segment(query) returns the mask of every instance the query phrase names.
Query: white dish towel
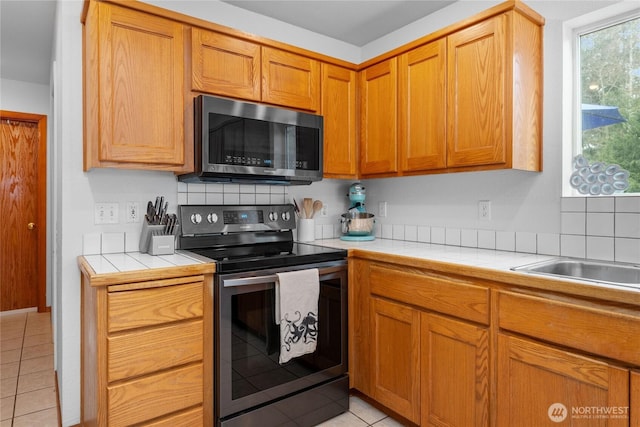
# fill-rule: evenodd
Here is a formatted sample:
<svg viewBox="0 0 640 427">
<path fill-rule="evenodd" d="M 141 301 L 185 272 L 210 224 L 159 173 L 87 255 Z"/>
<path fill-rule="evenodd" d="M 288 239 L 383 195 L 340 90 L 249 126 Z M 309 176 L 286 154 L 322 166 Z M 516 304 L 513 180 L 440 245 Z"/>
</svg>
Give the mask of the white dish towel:
<svg viewBox="0 0 640 427">
<path fill-rule="evenodd" d="M 279 363 L 283 364 L 296 357 L 316 351 L 318 328 L 319 275 L 318 269 L 310 269 L 281 273 L 277 273 L 278 278 L 275 288 L 275 322 L 280 325 L 280 348 Z"/>
</svg>

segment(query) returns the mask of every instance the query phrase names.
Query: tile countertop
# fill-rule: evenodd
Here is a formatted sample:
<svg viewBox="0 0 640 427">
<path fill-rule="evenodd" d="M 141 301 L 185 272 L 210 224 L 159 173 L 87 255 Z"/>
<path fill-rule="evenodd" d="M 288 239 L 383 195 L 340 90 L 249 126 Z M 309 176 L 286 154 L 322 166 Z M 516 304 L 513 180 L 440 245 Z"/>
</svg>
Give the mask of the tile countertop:
<svg viewBox="0 0 640 427">
<path fill-rule="evenodd" d="M 207 259 L 185 251 L 177 251 L 173 254 L 153 256 L 145 253 L 135 252 L 88 255 L 78 256 L 78 264 L 81 272 L 90 278 L 91 286 L 101 286 L 119 283 L 159 280 L 176 277 L 207 274 L 213 274 L 215 270 L 215 264 Z"/>
<path fill-rule="evenodd" d="M 383 239 L 361 242 L 343 241 L 339 239 L 328 239 L 326 240 L 317 240 L 312 244 L 350 250 L 350 254 L 356 253 L 365 255 L 378 254 L 385 256 L 380 261 L 405 263 L 409 265 L 449 273 L 460 274 L 478 278 L 547 291 L 566 293 L 572 295 L 599 299 L 612 302 L 636 305 L 640 308 L 640 287 L 620 286 L 605 283 L 552 277 L 536 274 L 511 270 L 511 268 L 556 258 L 556 256 L 511 252 L 485 249 Z"/>
</svg>

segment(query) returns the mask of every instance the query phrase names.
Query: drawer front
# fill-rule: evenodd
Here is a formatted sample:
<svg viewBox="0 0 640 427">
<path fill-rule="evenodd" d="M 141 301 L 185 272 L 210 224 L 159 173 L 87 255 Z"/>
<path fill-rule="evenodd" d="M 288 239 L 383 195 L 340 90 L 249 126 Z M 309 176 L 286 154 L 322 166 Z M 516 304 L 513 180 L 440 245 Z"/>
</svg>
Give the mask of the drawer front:
<svg viewBox="0 0 640 427">
<path fill-rule="evenodd" d="M 108 407 L 108 423 L 110 427 L 130 425 L 138 423 L 175 412 L 201 404 L 203 400 L 203 364 L 195 364 L 147 377 L 113 386 L 107 387 Z"/>
<path fill-rule="evenodd" d="M 203 295 L 204 287 L 202 282 L 189 284 L 137 290 L 114 292 L 108 292 L 108 331 L 112 332 L 139 327 L 150 326 L 181 320 L 201 317 L 203 313 Z"/>
<path fill-rule="evenodd" d="M 143 423 L 142 426 L 147 427 L 170 427 L 181 426 L 198 427 L 204 425 L 204 418 L 203 409 L 201 406 L 162 419 L 147 423 Z"/>
<path fill-rule="evenodd" d="M 508 292 L 500 292 L 498 301 L 499 323 L 500 328 L 509 330 L 609 358 L 634 364 L 640 366 L 640 316 L 637 317 L 605 309 L 583 306 L 567 302 Z"/>
<path fill-rule="evenodd" d="M 203 320 L 195 320 L 186 322 L 130 332 L 108 337 L 108 381 L 110 382 L 153 372 L 185 364 L 202 360 L 203 356 Z"/>
<path fill-rule="evenodd" d="M 484 287 L 460 280 L 447 278 L 426 273 L 404 271 L 373 264 L 369 272 L 371 293 L 427 309 L 484 324 L 489 324 L 489 289 Z"/>
</svg>

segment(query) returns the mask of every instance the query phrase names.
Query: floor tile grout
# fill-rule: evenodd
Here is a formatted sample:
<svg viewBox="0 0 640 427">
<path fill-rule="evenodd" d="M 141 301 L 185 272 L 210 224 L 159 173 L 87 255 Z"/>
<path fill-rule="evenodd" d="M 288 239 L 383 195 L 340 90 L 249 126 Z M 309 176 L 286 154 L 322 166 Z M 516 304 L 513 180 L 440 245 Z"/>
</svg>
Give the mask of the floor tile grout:
<svg viewBox="0 0 640 427">
<path fill-rule="evenodd" d="M 0 315 L 0 323 L 3 333 L 9 333 L 11 338 L 2 341 L 2 345 L 11 341 L 11 345 L 16 347 L 9 350 L 0 347 L 2 351 L 20 350 L 16 361 L 17 365 L 16 376 L 6 377 L 3 381 L 16 381 L 9 390 L 13 394 L 2 398 L 7 403 L 6 399 L 11 399 L 11 416 L 4 420 L 0 421 L 0 427 L 5 427 L 27 425 L 38 425 L 39 427 L 58 426 L 58 414 L 57 399 L 52 399 L 57 392 L 54 376 L 52 360 L 53 356 L 51 322 L 50 313 L 29 312 L 24 313 Z M 39 363 L 45 363 L 46 367 L 38 366 Z M 52 376 L 47 380 L 47 374 Z M 18 339 L 20 343 L 19 348 L 17 344 Z"/>
</svg>

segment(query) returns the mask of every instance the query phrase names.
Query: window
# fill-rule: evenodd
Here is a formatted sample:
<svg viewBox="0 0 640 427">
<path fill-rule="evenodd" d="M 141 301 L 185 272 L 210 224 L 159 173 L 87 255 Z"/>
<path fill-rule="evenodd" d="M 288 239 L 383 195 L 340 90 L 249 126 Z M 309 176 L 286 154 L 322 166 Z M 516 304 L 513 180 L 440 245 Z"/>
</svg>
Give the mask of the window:
<svg viewBox="0 0 640 427">
<path fill-rule="evenodd" d="M 575 32 L 575 93 L 576 98 L 574 110 L 575 119 L 573 156 L 582 155 L 574 158 L 573 169 L 569 184 L 581 194 L 593 194 L 640 193 L 640 14 L 637 10 L 620 17 L 581 28 Z"/>
</svg>

